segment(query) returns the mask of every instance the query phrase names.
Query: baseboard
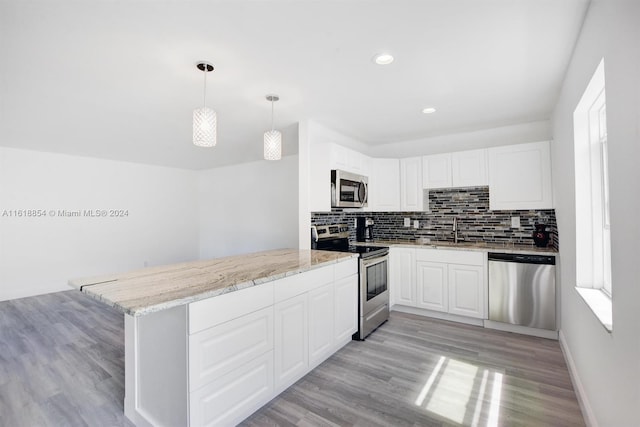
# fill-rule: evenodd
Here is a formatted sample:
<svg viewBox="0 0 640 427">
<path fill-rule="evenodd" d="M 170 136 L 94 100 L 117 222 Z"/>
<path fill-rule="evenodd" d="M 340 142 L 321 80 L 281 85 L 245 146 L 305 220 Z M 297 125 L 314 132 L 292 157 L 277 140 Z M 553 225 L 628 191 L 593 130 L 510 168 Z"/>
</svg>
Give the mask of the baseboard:
<svg viewBox="0 0 640 427">
<path fill-rule="evenodd" d="M 424 309 L 396 304 L 390 307 L 390 311 L 397 311 L 405 313 L 418 315 L 433 318 L 467 324 L 477 326 L 483 326 L 483 321 L 479 319 L 461 316 Z"/>
<path fill-rule="evenodd" d="M 572 356 L 563 333 L 561 329 L 559 333 L 559 341 L 562 352 L 569 371 L 570 376 L 578 402 L 580 406 L 587 427 L 598 427 L 598 424 L 579 376 Z"/>
<path fill-rule="evenodd" d="M 558 332 L 556 331 L 527 327 L 518 325 L 514 325 L 505 323 L 488 320 L 484 320 L 484 327 L 490 329 L 498 330 L 526 335 L 534 336 L 538 337 L 543 338 L 558 340 Z"/>
</svg>

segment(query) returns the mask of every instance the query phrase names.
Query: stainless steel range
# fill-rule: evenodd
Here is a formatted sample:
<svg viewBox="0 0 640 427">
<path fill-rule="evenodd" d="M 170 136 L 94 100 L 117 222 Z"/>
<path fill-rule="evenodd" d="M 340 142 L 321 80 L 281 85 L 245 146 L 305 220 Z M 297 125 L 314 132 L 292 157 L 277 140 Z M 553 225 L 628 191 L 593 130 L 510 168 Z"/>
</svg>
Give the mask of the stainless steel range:
<svg viewBox="0 0 640 427">
<path fill-rule="evenodd" d="M 348 226 L 344 224 L 335 225 L 317 226 L 312 227 L 312 249 L 357 253 L 359 257 L 359 328 L 357 333 L 353 335 L 353 339 L 362 340 L 389 318 L 389 298 L 388 283 L 389 247 L 358 246 L 349 245 L 349 237 Z"/>
</svg>

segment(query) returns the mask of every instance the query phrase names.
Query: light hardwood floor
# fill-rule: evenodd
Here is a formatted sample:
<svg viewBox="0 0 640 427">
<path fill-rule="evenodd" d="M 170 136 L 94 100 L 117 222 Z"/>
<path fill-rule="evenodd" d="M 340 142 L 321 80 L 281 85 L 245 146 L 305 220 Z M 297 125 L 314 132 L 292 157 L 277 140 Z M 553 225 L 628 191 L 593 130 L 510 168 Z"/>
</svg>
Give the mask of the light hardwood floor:
<svg viewBox="0 0 640 427">
<path fill-rule="evenodd" d="M 245 421 L 244 426 L 468 426 L 584 426 L 558 342 L 392 312 L 390 320 L 363 342 L 352 342 Z M 124 378 L 123 321 L 122 314 L 75 291 L 69 291 L 0 303 L 0 426 L 132 426 L 123 416 Z"/>
</svg>

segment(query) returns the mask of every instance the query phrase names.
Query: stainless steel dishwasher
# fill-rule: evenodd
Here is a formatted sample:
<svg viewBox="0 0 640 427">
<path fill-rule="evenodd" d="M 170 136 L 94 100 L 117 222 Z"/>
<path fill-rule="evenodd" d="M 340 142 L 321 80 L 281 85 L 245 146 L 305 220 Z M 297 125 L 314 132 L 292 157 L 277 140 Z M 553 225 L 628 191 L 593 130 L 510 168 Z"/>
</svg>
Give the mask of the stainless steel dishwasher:
<svg viewBox="0 0 640 427">
<path fill-rule="evenodd" d="M 530 255 L 495 253 L 488 253 L 489 276 L 489 320 L 541 329 L 556 330 L 556 300 L 555 277 L 555 256 L 541 255 Z"/>
</svg>

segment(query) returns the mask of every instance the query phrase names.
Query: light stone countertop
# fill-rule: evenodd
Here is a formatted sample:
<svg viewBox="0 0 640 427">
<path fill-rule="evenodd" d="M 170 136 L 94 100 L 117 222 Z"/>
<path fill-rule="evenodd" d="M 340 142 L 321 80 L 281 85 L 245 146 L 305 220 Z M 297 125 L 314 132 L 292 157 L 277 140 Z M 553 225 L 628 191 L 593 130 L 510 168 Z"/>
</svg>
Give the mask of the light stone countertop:
<svg viewBox="0 0 640 427">
<path fill-rule="evenodd" d="M 557 256 L 558 251 L 552 248 L 541 248 L 534 246 L 478 242 L 462 242 L 456 243 L 444 241 L 435 241 L 425 242 L 414 240 L 404 240 L 399 239 L 395 240 L 376 240 L 373 242 L 356 242 L 356 245 L 365 246 L 381 246 L 398 247 L 421 248 L 446 249 L 473 251 L 524 254 L 539 254 Z"/>
<path fill-rule="evenodd" d="M 208 260 L 204 260 L 147 268 L 125 273 L 69 280 L 69 285 L 92 297 L 133 316 L 139 316 L 258 285 L 275 280 L 357 257 L 356 254 L 315 250 L 280 249 Z"/>
</svg>

